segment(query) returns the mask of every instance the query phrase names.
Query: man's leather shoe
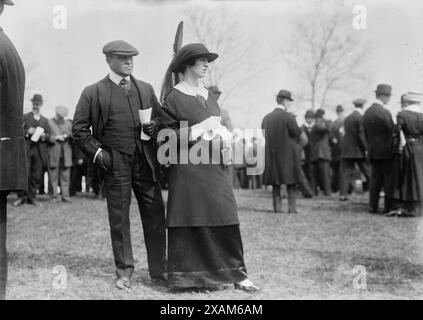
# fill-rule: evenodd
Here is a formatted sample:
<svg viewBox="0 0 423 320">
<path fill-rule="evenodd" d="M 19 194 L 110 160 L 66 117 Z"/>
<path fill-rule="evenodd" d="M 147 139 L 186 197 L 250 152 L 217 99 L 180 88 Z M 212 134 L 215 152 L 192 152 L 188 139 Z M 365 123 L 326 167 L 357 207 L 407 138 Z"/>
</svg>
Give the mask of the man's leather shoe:
<svg viewBox="0 0 423 320">
<path fill-rule="evenodd" d="M 25 203 L 25 199 L 21 198 L 19 198 L 13 202 L 13 206 L 18 207 L 16 206 L 20 206 Z"/>
<path fill-rule="evenodd" d="M 128 277 L 119 277 L 121 278 L 117 278 L 115 282 L 116 287 L 121 290 L 129 291 L 131 287 L 131 279 Z"/>
<path fill-rule="evenodd" d="M 262 290 L 254 284 L 246 286 L 242 285 L 241 285 L 238 283 L 234 283 L 234 288 L 237 290 L 241 290 L 249 293 L 258 292 Z"/>
</svg>

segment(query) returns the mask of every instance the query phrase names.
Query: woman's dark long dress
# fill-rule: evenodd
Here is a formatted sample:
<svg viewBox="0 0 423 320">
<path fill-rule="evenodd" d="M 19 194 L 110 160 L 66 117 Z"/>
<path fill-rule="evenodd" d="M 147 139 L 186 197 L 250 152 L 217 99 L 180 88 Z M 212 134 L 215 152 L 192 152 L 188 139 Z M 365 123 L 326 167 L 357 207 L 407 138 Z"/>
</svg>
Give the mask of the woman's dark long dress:
<svg viewBox="0 0 423 320">
<path fill-rule="evenodd" d="M 401 198 L 401 202 L 405 202 L 407 209 L 416 215 L 421 215 L 423 198 L 423 113 L 406 110 L 399 112 L 397 118 L 397 125 L 399 130 L 402 130 L 406 139 L 406 144 L 403 150 L 401 160 L 401 173 L 395 181 L 394 179 L 394 185 L 398 186 L 398 189 L 396 193 L 397 197 L 395 198 Z"/>
<path fill-rule="evenodd" d="M 191 288 L 208 287 L 219 284 L 239 282 L 247 278 L 243 255 L 243 247 L 240 234 L 236 203 L 232 189 L 229 182 L 228 169 L 220 164 L 194 164 L 189 161 L 182 163 L 181 154 L 199 147 L 211 145 L 210 141 L 198 140 L 187 144 L 178 142 L 178 155 L 177 164 L 171 164 L 169 180 L 169 194 L 167 208 L 168 247 L 168 273 L 170 285 L 176 288 Z M 192 126 L 201 122 L 211 116 L 220 116 L 220 110 L 216 101 L 210 93 L 204 107 L 195 96 L 188 95 L 174 88 L 167 96 L 163 105 L 161 117 L 161 122 L 164 127 L 174 130 L 178 138 L 188 135 Z M 209 153 L 206 158 L 210 159 Z"/>
</svg>

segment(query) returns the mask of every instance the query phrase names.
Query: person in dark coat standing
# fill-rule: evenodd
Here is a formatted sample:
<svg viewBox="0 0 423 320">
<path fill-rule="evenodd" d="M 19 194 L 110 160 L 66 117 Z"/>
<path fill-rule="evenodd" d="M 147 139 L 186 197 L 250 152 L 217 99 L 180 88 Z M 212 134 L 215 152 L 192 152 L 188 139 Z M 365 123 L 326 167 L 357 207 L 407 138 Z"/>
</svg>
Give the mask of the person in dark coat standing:
<svg viewBox="0 0 423 320">
<path fill-rule="evenodd" d="M 4 300 L 6 293 L 7 271 L 7 256 L 6 245 L 7 223 L 7 196 L 10 191 L 17 191 L 26 190 L 28 182 L 27 173 L 26 155 L 23 125 L 23 107 L 25 83 L 25 73 L 23 64 L 15 47 L 0 27 L 0 300 Z M 0 0 L 0 15 L 2 14 L 5 5 L 13 5 L 13 2 L 9 0 Z"/>
<path fill-rule="evenodd" d="M 64 118 L 68 115 L 68 109 L 64 106 L 57 106 L 55 110 L 56 114 L 55 118 L 49 120 L 49 124 L 51 129 L 50 142 L 48 149 L 48 164 L 50 172 L 50 179 L 53 191 L 50 202 L 55 202 L 59 201 L 57 193 L 57 188 L 60 184 L 61 194 L 61 198 L 63 202 L 72 202 L 69 198 L 69 191 L 70 169 L 72 165 L 72 149 L 70 141 L 72 130 L 72 123 Z"/>
<path fill-rule="evenodd" d="M 315 112 L 312 110 L 307 110 L 305 114 L 305 122 L 301 127 L 302 133 L 303 131 L 307 138 L 307 143 L 303 148 L 304 158 L 302 166 L 303 170 L 303 171 L 307 180 L 310 185 L 314 185 L 312 182 L 313 177 L 311 169 L 311 151 L 310 136 L 311 130 L 315 122 L 315 117 L 316 119 Z"/>
<path fill-rule="evenodd" d="M 379 197 L 382 187 L 385 193 L 384 206 L 384 213 L 390 212 L 392 205 L 392 191 L 391 178 L 394 152 L 393 151 L 393 140 L 394 124 L 391 113 L 386 107 L 391 97 L 392 87 L 386 84 L 378 84 L 376 91 L 376 100 L 366 111 L 363 118 L 365 133 L 368 143 L 368 155 L 370 162 L 371 170 L 370 193 L 370 204 L 369 213 L 378 213 Z"/>
<path fill-rule="evenodd" d="M 44 179 L 43 172 L 43 167 L 48 167 L 47 160 L 47 142 L 50 137 L 50 128 L 48 119 L 41 115 L 40 111 L 43 104 L 43 99 L 41 94 L 35 94 L 31 100 L 33 107 L 33 111 L 24 115 L 24 124 L 27 158 L 27 164 L 29 173 L 28 182 L 28 192 L 21 192 L 18 199 L 14 203 L 15 207 L 25 203 L 33 205 L 36 205 L 35 199 L 37 190 L 39 189 L 41 183 L 41 179 Z M 42 134 L 38 134 L 37 130 L 42 130 Z"/>
<path fill-rule="evenodd" d="M 277 106 L 273 111 L 265 116 L 261 126 L 264 131 L 265 143 L 265 169 L 263 175 L 263 185 L 272 185 L 274 212 L 281 212 L 282 204 L 280 191 L 281 185 L 287 185 L 288 201 L 288 213 L 297 213 L 296 207 L 296 203 L 298 184 L 301 182 L 302 174 L 300 149 L 298 143 L 301 134 L 301 130 L 298 126 L 295 117 L 289 110 L 293 101 L 291 92 L 286 90 L 280 90 L 276 98 Z"/>
<path fill-rule="evenodd" d="M 318 187 L 322 190 L 325 196 L 331 196 L 331 187 L 330 164 L 332 159 L 331 152 L 330 141 L 332 129 L 332 123 L 324 118 L 325 111 L 319 108 L 316 112 L 316 121 L 311 131 L 310 135 L 311 153 L 312 173 L 314 177 L 312 180 L 313 183 L 312 188 L 318 196 Z"/>
<path fill-rule="evenodd" d="M 423 98 L 423 94 L 410 92 L 402 97 L 404 108 L 397 114 L 397 131 L 400 136 L 397 143 L 397 152 L 402 156 L 397 159 L 402 162 L 396 169 L 401 173 L 394 175 L 393 185 L 396 186 L 394 196 L 397 201 L 397 208 L 387 214 L 391 216 L 422 216 L 423 212 L 423 109 L 421 105 Z"/>
<path fill-rule="evenodd" d="M 363 107 L 366 101 L 362 99 L 358 99 L 354 101 L 355 110 L 348 116 L 344 119 L 344 129 L 345 133 L 341 147 L 341 158 L 342 160 L 341 169 L 340 200 L 344 201 L 348 200 L 347 196 L 352 177 L 354 174 L 356 164 L 358 166 L 368 182 L 370 179 L 370 172 L 367 163 L 367 143 L 364 132 L 363 119 Z"/>
<path fill-rule="evenodd" d="M 89 160 L 97 165 L 104 180 L 104 190 L 107 201 L 111 237 L 117 277 L 115 284 L 120 289 L 130 289 L 134 266 L 130 230 L 129 210 L 131 201 L 131 191 L 133 190 L 137 200 L 143 225 L 150 277 L 155 281 L 160 282 L 166 281 L 165 254 L 166 241 L 164 204 L 159 181 L 159 168 L 156 156 L 157 149 L 155 137 L 159 127 L 158 117 L 161 107 L 150 84 L 136 79 L 132 76 L 133 66 L 133 56 L 138 55 L 138 50 L 126 42 L 118 39 L 107 44 L 102 48 L 111 71 L 108 76 L 96 83 L 85 88 L 77 105 L 72 128 L 73 137 Z M 141 125 L 139 111 L 151 109 L 151 121 Z M 150 137 L 141 139 L 141 132 Z"/>
<path fill-rule="evenodd" d="M 168 269 L 169 283 L 173 289 L 202 288 L 215 288 L 220 284 L 233 283 L 235 288 L 249 292 L 259 290 L 248 277 L 244 260 L 242 239 L 240 233 L 236 202 L 228 176 L 227 164 L 221 155 L 230 150 L 231 133 L 220 122 L 220 109 L 214 95 L 199 82 L 205 76 L 210 62 L 218 58 L 218 54 L 209 52 L 205 46 L 198 42 L 186 45 L 177 51 L 168 68 L 165 79 L 173 76 L 177 85 L 173 86 L 165 80 L 163 92 L 164 101 L 160 119 L 162 124 L 167 130 L 160 131 L 173 134 L 173 138 L 169 136 L 170 153 L 173 154 L 172 149 L 178 152 L 174 161 L 168 161 L 159 155 L 160 162 L 171 163 L 167 212 L 168 244 Z M 220 132 L 224 132 L 228 139 L 224 139 Z"/>
<path fill-rule="evenodd" d="M 332 155 L 331 168 L 332 172 L 331 183 L 332 192 L 337 193 L 340 187 L 341 173 L 341 153 L 342 143 L 344 132 L 344 119 L 345 121 L 344 109 L 342 105 L 338 105 L 336 108 L 337 118 L 333 123 L 331 138 L 331 149 Z"/>
</svg>

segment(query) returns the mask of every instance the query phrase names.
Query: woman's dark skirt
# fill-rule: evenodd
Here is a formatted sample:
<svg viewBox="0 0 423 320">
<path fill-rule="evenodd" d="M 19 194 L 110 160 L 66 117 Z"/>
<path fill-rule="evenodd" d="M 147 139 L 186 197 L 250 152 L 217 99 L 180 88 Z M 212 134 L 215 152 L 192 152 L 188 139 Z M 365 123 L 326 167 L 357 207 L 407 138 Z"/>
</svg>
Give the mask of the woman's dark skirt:
<svg viewBox="0 0 423 320">
<path fill-rule="evenodd" d="M 397 155 L 394 159 L 394 172 L 393 177 L 394 197 L 397 201 L 403 203 L 399 206 L 406 211 L 415 215 L 420 216 L 422 215 L 423 191 L 423 143 L 421 140 L 416 143 L 407 143 L 403 151 L 402 155 Z"/>
<path fill-rule="evenodd" d="M 247 278 L 246 270 L 243 257 L 243 247 L 239 228 L 238 224 L 229 226 L 207 227 L 168 227 L 168 270 L 169 284 L 176 289 L 201 288 L 209 288 L 223 284 L 239 282 Z"/>
</svg>

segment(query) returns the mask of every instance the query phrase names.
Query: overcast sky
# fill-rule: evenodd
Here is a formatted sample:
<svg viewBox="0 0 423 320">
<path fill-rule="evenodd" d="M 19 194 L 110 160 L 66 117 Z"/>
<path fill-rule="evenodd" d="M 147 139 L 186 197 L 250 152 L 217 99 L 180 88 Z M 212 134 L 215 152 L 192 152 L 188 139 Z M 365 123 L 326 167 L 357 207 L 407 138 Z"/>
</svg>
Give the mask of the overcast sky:
<svg viewBox="0 0 423 320">
<path fill-rule="evenodd" d="M 138 48 L 141 54 L 135 58 L 135 77 L 151 83 L 159 96 L 161 82 L 172 55 L 171 50 L 177 23 L 184 18 L 184 11 L 194 3 L 187 1 L 147 1 L 141 5 L 141 1 L 123 0 L 31 0 L 15 0 L 15 7 L 7 7 L 0 19 L 0 25 L 15 44 L 28 71 L 25 111 L 31 110 L 30 98 L 35 93 L 42 93 L 45 98 L 44 115 L 52 118 L 56 104 L 67 105 L 71 118 L 83 87 L 102 79 L 107 74 L 108 68 L 101 50 L 106 42 L 117 39 L 124 39 Z M 312 0 L 250 1 L 205 1 L 199 4 L 215 11 L 224 6 L 230 19 L 237 21 L 240 31 L 248 36 L 255 45 L 255 50 L 251 54 L 251 66 L 260 65 L 264 70 L 234 92 L 225 104 L 236 127 L 253 128 L 259 126 L 264 115 L 273 109 L 275 95 L 280 88 L 291 89 L 294 96 L 300 84 L 293 81 L 295 70 L 289 70 L 278 55 L 281 47 L 289 45 L 289 40 L 294 32 L 292 18 L 304 11 Z M 418 0 L 398 1 L 389 0 L 379 1 L 348 1 L 351 11 L 355 4 L 367 6 L 367 29 L 358 31 L 363 40 L 371 43 L 371 54 L 368 63 L 371 80 L 369 86 L 359 93 L 346 91 L 339 95 L 339 102 L 351 109 L 351 100 L 359 96 L 371 101 L 377 83 L 388 83 L 393 85 L 392 107 L 398 109 L 400 94 L 412 90 L 423 91 L 423 2 Z M 67 9 L 67 30 L 56 30 L 51 26 L 54 18 L 53 8 L 57 5 L 64 5 Z M 298 120 L 302 123 L 303 106 L 298 106 Z M 189 38 L 190 30 L 186 30 L 185 43 L 193 40 Z M 336 104 L 333 100 L 328 108 L 333 109 Z M 229 75 L 226 86 L 233 81 Z M 220 89 L 225 92 L 225 85 Z"/>
</svg>

